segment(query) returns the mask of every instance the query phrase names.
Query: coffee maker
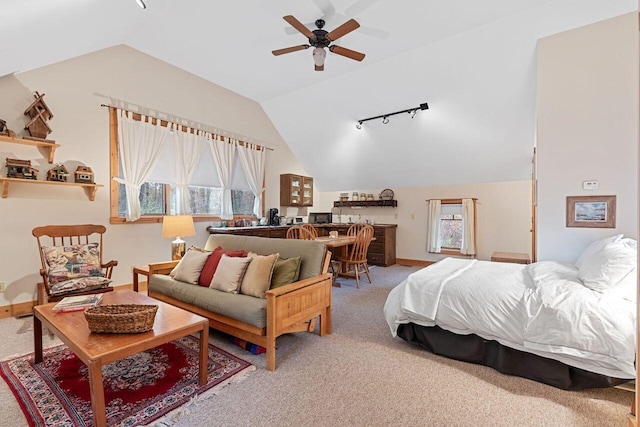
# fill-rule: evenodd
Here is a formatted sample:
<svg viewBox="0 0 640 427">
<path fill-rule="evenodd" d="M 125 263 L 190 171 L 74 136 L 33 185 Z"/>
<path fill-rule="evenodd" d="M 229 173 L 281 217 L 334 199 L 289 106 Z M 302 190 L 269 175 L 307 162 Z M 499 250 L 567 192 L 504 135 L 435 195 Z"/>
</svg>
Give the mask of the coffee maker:
<svg viewBox="0 0 640 427">
<path fill-rule="evenodd" d="M 279 220 L 278 212 L 279 212 L 277 208 L 270 208 L 268 212 L 268 225 L 271 226 L 276 226 L 280 225 Z"/>
</svg>

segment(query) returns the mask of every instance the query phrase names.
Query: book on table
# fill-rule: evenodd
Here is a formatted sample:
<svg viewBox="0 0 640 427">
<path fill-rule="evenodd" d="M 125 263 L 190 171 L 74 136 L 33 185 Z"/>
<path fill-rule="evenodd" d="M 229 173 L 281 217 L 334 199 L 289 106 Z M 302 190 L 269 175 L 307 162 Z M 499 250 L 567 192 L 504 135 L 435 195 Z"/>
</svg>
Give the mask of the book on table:
<svg viewBox="0 0 640 427">
<path fill-rule="evenodd" d="M 60 301 L 53 307 L 53 311 L 58 312 L 63 312 L 85 310 L 91 307 L 94 307 L 100 304 L 101 301 L 104 294 L 100 293 L 101 294 L 96 294 L 65 297 Z"/>
</svg>

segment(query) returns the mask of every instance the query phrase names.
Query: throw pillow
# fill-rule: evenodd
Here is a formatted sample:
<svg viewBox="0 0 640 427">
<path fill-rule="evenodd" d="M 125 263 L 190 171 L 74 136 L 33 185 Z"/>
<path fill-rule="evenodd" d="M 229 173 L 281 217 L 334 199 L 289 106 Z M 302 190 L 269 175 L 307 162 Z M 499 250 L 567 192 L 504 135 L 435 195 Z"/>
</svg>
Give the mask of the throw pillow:
<svg viewBox="0 0 640 427">
<path fill-rule="evenodd" d="M 210 288 L 217 289 L 225 292 L 238 293 L 239 289 L 248 266 L 252 259 L 248 257 L 233 257 L 223 254 L 215 272 L 211 283 Z"/>
<path fill-rule="evenodd" d="M 112 281 L 104 277 L 83 277 L 85 278 L 72 279 L 62 282 L 57 283 L 49 288 L 52 295 L 60 295 L 76 291 L 86 291 L 105 287 Z"/>
<path fill-rule="evenodd" d="M 621 240 L 613 243 L 608 244 L 598 252 L 593 255 L 586 260 L 578 271 L 578 276 L 583 282 L 585 286 L 595 291 L 602 292 L 605 290 L 617 285 L 629 272 L 637 267 L 637 250 L 631 247 Z"/>
<path fill-rule="evenodd" d="M 42 248 L 47 266 L 47 271 L 49 284 L 52 285 L 72 279 L 84 277 L 104 277 L 100 263 L 99 243 L 87 243 L 89 244 L 45 247 Z"/>
<path fill-rule="evenodd" d="M 198 284 L 198 279 L 205 264 L 210 255 L 210 252 L 202 252 L 191 247 L 185 254 L 175 268 L 171 271 L 170 275 L 176 280 L 192 284 Z"/>
<path fill-rule="evenodd" d="M 198 282 L 199 285 L 205 287 L 210 287 L 213 277 L 223 254 L 232 257 L 246 257 L 247 255 L 246 251 L 242 250 L 236 251 L 226 251 L 220 246 L 219 246 L 213 250 L 213 251 L 206 262 L 199 277 Z"/>
<path fill-rule="evenodd" d="M 272 274 L 275 264 L 279 257 L 279 254 L 275 254 L 264 256 L 254 254 L 249 257 L 251 261 L 243 278 L 240 289 L 240 293 L 260 298 L 266 298 L 266 293 L 270 287 Z"/>
<path fill-rule="evenodd" d="M 280 258 L 276 261 L 271 280 L 271 290 L 287 284 L 292 283 L 298 280 L 300 272 L 301 260 L 301 256 L 296 257 L 286 258 Z"/>
<path fill-rule="evenodd" d="M 583 251 L 574 264 L 577 269 L 580 269 L 588 259 L 594 255 L 607 245 L 607 244 L 619 241 L 623 237 L 622 233 L 617 235 L 611 236 L 593 242 L 588 246 Z"/>
</svg>

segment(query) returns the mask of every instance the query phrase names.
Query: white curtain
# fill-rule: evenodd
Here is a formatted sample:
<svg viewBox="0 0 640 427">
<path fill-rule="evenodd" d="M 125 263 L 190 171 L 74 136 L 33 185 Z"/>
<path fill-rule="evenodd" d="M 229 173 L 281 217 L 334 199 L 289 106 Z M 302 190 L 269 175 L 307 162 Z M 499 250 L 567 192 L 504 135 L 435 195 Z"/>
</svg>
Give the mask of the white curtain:
<svg viewBox="0 0 640 427">
<path fill-rule="evenodd" d="M 125 185 L 126 199 L 126 221 L 135 221 L 141 217 L 141 211 L 139 199 L 141 186 L 147 179 L 157 161 L 166 137 L 169 132 L 166 128 L 146 122 L 147 117 L 143 115 L 141 121 L 134 121 L 131 113 L 118 109 L 119 130 L 118 147 L 120 154 L 122 178 L 115 176 L 114 180 Z"/>
<path fill-rule="evenodd" d="M 461 254 L 466 255 L 476 255 L 475 232 L 475 225 L 474 202 L 472 199 L 462 199 L 462 228 L 463 226 L 462 237 Z"/>
<path fill-rule="evenodd" d="M 262 217 L 262 202 L 263 186 L 265 170 L 265 150 L 262 146 L 258 151 L 255 145 L 246 143 L 245 142 L 244 146 L 238 145 L 238 155 L 248 184 L 255 197 L 253 209 L 254 214 L 258 217 Z"/>
<path fill-rule="evenodd" d="M 441 200 L 429 200 L 429 207 L 428 224 L 427 233 L 427 248 L 428 252 L 437 253 L 441 253 L 441 245 L 439 236 L 440 234 Z"/>
<path fill-rule="evenodd" d="M 235 161 L 235 153 L 237 140 L 226 141 L 221 139 L 223 137 L 216 136 L 208 143 L 215 163 L 222 190 L 221 211 L 220 219 L 227 220 L 233 219 L 232 201 L 231 194 L 231 182 L 233 175 L 233 169 Z"/>
<path fill-rule="evenodd" d="M 184 215 L 191 214 L 190 203 L 189 184 L 200 158 L 205 141 L 197 132 L 192 133 L 189 127 L 186 132 L 180 131 L 180 125 L 173 124 L 174 156 L 174 160 L 176 175 L 176 181 L 175 185 L 176 193 L 176 215 Z"/>
</svg>

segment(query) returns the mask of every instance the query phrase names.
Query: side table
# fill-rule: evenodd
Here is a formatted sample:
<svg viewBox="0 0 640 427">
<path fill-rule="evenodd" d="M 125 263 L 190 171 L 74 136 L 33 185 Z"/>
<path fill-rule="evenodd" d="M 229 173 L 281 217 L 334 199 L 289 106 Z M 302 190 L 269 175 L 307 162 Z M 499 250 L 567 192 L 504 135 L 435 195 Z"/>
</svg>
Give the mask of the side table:
<svg viewBox="0 0 640 427">
<path fill-rule="evenodd" d="M 139 284 L 138 277 L 140 275 L 146 276 L 148 283 L 149 276 L 150 276 L 149 272 L 149 268 L 148 264 L 143 266 L 134 266 L 133 269 L 133 290 L 134 292 L 138 292 L 139 288 Z"/>
<path fill-rule="evenodd" d="M 501 262 L 523 264 L 530 264 L 531 262 L 529 255 L 524 253 L 499 252 L 494 252 L 491 257 L 491 262 Z"/>
</svg>

